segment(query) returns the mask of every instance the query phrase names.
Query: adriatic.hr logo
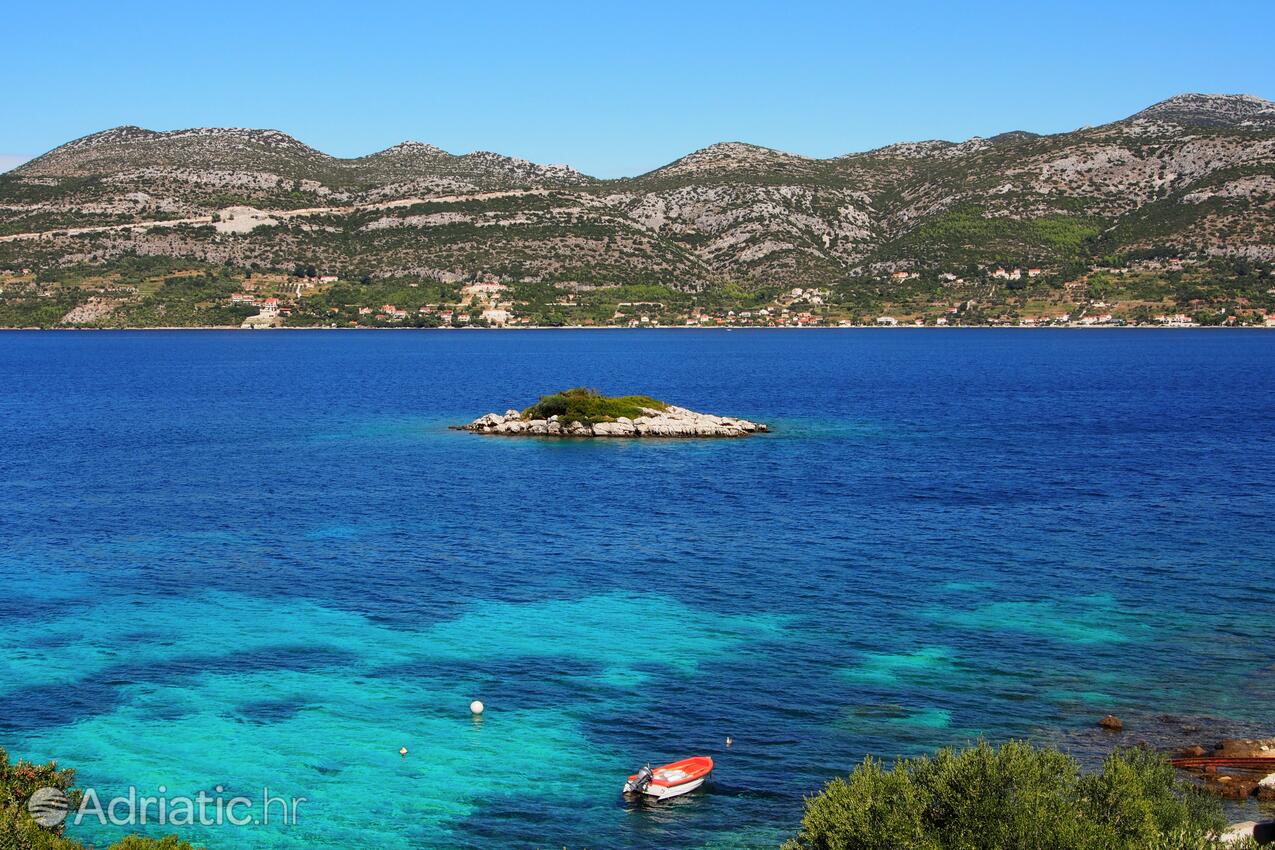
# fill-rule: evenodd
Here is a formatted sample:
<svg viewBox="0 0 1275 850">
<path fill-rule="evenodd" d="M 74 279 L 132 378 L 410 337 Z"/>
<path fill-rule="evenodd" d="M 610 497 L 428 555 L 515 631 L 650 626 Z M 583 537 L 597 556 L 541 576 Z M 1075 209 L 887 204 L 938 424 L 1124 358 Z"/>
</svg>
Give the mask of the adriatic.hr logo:
<svg viewBox="0 0 1275 850">
<path fill-rule="evenodd" d="M 86 789 L 78 806 L 72 811 L 67 794 L 56 787 L 44 787 L 34 791 L 27 803 L 28 812 L 36 823 L 48 828 L 56 827 L 64 822 L 74 825 L 89 821 L 104 825 L 133 827 L 149 825 L 193 826 L 295 825 L 301 804 L 307 802 L 307 798 L 277 796 L 264 786 L 256 796 L 226 796 L 226 789 L 220 785 L 215 786 L 212 793 L 202 790 L 193 795 L 169 795 L 167 786 L 159 785 L 156 794 L 142 794 L 136 786 L 129 786 L 125 793 L 105 798 L 94 788 Z"/>
</svg>

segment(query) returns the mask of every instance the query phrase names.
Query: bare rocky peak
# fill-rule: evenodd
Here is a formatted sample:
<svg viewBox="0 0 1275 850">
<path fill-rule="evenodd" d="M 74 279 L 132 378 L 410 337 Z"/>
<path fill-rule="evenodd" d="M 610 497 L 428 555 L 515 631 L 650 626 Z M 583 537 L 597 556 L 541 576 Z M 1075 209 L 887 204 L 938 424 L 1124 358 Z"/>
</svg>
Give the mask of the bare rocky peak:
<svg viewBox="0 0 1275 850">
<path fill-rule="evenodd" d="M 740 142 L 728 142 L 711 145 L 698 150 L 652 173 L 667 176 L 674 175 L 679 176 L 722 171 L 750 170 L 780 166 L 803 166 L 817 161 L 808 158 L 772 149 Z"/>
<path fill-rule="evenodd" d="M 1132 116 L 1130 121 L 1156 121 L 1191 126 L 1268 129 L 1275 128 L 1275 103 L 1252 95 L 1238 94 L 1207 94 L 1189 93 L 1176 96 L 1156 104 Z"/>
<path fill-rule="evenodd" d="M 847 154 L 837 158 L 843 160 L 865 156 L 877 156 L 885 158 L 914 159 L 925 158 L 949 153 L 958 147 L 955 143 L 943 140 L 928 140 L 913 142 L 902 142 L 893 144 L 862 153 Z"/>
<path fill-rule="evenodd" d="M 507 156 L 488 151 L 476 151 L 457 158 L 470 167 L 488 171 L 504 172 L 512 177 L 534 179 L 546 179 L 554 182 L 571 184 L 589 182 L 590 178 L 569 165 L 561 164 L 538 164 L 525 159 Z"/>
<path fill-rule="evenodd" d="M 1010 131 L 988 138 L 976 136 L 959 143 L 943 140 L 932 140 L 897 143 L 862 153 L 850 154 L 837 158 L 843 160 L 861 157 L 904 159 L 946 159 L 984 151 L 993 147 L 1042 138 L 1037 134 L 1025 131 Z"/>
<path fill-rule="evenodd" d="M 157 132 L 131 125 L 124 125 L 105 130 L 79 138 L 65 144 L 54 150 L 59 151 L 81 150 L 87 148 L 112 145 L 149 140 L 159 135 Z"/>
<path fill-rule="evenodd" d="M 332 159 L 281 131 L 243 128 L 197 128 L 159 132 L 133 126 L 121 126 L 73 140 L 24 165 L 19 173 L 28 176 L 73 176 L 113 174 L 145 167 L 249 170 L 260 169 L 272 162 L 285 162 L 310 166 L 328 164 Z"/>
<path fill-rule="evenodd" d="M 570 185 L 588 182 L 589 178 L 567 165 L 539 164 L 527 160 L 486 151 L 479 151 L 461 155 L 455 155 L 433 145 L 412 141 L 405 141 L 383 151 L 355 160 L 343 161 L 347 166 L 369 169 L 374 173 L 391 171 L 403 179 L 409 177 L 408 170 L 417 169 L 415 176 L 443 175 L 485 179 L 506 179 L 520 185 L 546 183 L 553 185 Z"/>
<path fill-rule="evenodd" d="M 271 148 L 290 149 L 305 152 L 320 153 L 287 134 L 277 130 L 241 128 L 193 128 L 170 131 L 154 131 L 130 125 L 125 125 L 86 136 L 63 145 L 55 151 L 69 151 L 137 144 L 151 144 L 171 142 L 225 143 L 231 145 L 253 144 Z"/>
<path fill-rule="evenodd" d="M 863 152 L 851 153 L 835 158 L 834 162 L 842 163 L 850 165 L 893 160 L 905 160 L 920 163 L 927 161 L 952 160 L 988 150 L 998 143 L 991 139 L 976 136 L 959 143 L 943 140 L 932 140 L 897 143 Z"/>
<path fill-rule="evenodd" d="M 360 158 L 364 160 L 374 160 L 380 158 L 407 158 L 422 157 L 433 158 L 451 155 L 439 147 L 429 144 L 411 140 L 406 140 L 376 153 Z"/>
<path fill-rule="evenodd" d="M 432 145 L 409 140 L 377 153 L 354 159 L 338 159 L 308 146 L 281 131 L 238 128 L 198 128 L 161 132 L 126 125 L 74 140 L 21 167 L 20 175 L 31 178 L 126 174 L 157 169 L 180 169 L 188 180 L 191 173 L 218 171 L 265 173 L 326 183 L 353 180 L 377 185 L 443 176 L 469 178 L 468 188 L 499 188 L 503 186 L 578 185 L 591 179 L 566 165 L 539 165 L 525 160 L 482 151 L 458 157 Z"/>
<path fill-rule="evenodd" d="M 987 142 L 993 145 L 1002 145 L 1033 140 L 1034 139 L 1041 138 L 1040 134 L 1033 133 L 1028 131 L 1015 130 L 998 134 L 987 139 Z"/>
<path fill-rule="evenodd" d="M 280 131 L 271 129 L 229 128 L 193 128 L 157 134 L 158 138 L 176 140 L 189 140 L 214 143 L 223 142 L 234 144 L 253 144 L 270 148 L 285 149 L 323 156 L 327 156 L 308 146 L 289 135 Z"/>
</svg>

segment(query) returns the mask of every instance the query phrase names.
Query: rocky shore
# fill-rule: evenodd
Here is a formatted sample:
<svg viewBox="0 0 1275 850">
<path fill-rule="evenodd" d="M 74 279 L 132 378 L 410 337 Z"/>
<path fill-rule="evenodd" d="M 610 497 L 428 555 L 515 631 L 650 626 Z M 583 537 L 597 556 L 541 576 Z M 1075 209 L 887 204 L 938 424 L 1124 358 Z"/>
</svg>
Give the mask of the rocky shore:
<svg viewBox="0 0 1275 850">
<path fill-rule="evenodd" d="M 504 414 L 490 413 L 455 429 L 485 434 L 516 436 L 599 437 L 657 437 L 662 438 L 741 437 L 770 430 L 766 425 L 739 418 L 717 416 L 670 405 L 663 409 L 643 408 L 641 415 L 633 417 L 620 416 L 611 421 L 583 422 L 554 415 L 544 418 L 531 418 L 529 414 L 511 409 Z"/>
<path fill-rule="evenodd" d="M 1232 816 L 1254 802 L 1261 808 L 1275 801 L 1275 739 L 1270 737 L 1214 737 L 1218 732 L 1235 734 L 1238 730 L 1233 722 L 1217 718 L 1160 715 L 1135 721 L 1133 731 L 1135 745 L 1153 747 L 1172 760 L 1178 768 L 1187 772 L 1205 790 L 1229 801 L 1227 811 Z M 1275 844 L 1275 820 L 1255 821 L 1250 820 L 1230 824 L 1218 837 L 1217 846 L 1263 846 Z M 1119 718 L 1108 714 L 1091 727 L 1107 738 L 1121 739 L 1130 733 L 1130 728 Z M 1202 736 L 1208 736 L 1217 742 L 1208 748 L 1196 742 Z M 1073 737 L 1069 743 L 1074 745 L 1082 740 Z"/>
<path fill-rule="evenodd" d="M 1217 766 L 1208 765 L 1189 769 L 1200 781 L 1205 788 L 1223 797 L 1240 800 L 1252 797 L 1264 802 L 1275 802 L 1275 769 L 1269 766 L 1241 767 L 1223 765 Z M 1208 749 L 1195 744 L 1179 750 L 1178 757 L 1195 758 L 1239 759 L 1275 759 L 1275 738 L 1253 739 L 1224 739 Z"/>
</svg>

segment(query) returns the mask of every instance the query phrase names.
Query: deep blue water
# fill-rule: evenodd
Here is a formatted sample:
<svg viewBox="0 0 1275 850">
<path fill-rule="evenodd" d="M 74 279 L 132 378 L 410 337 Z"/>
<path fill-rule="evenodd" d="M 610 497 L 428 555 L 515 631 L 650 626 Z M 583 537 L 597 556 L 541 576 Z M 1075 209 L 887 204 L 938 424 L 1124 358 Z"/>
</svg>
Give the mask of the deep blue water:
<svg viewBox="0 0 1275 850">
<path fill-rule="evenodd" d="M 1269 729 L 1275 717 L 1275 333 L 1189 331 L 693 331 L 0 333 L 0 747 L 78 768 L 80 783 L 106 793 L 136 787 L 306 797 L 297 825 L 176 829 L 219 850 L 246 848 L 774 847 L 797 826 L 803 797 L 871 752 L 889 757 L 983 736 L 1062 742 L 1088 760 L 1111 743 L 1086 732 L 1109 710 L 1148 730 L 1158 714 L 1201 715 Z M 445 428 L 485 412 L 529 404 L 539 392 L 580 384 L 766 421 L 775 433 L 737 441 L 560 441 L 480 437 Z M 631 768 L 694 753 L 719 760 L 711 789 L 657 809 L 625 806 L 617 790 Z M 81 825 L 73 835 L 106 842 L 128 830 Z M 465 706 L 476 697 L 489 707 L 477 722 Z"/>
</svg>

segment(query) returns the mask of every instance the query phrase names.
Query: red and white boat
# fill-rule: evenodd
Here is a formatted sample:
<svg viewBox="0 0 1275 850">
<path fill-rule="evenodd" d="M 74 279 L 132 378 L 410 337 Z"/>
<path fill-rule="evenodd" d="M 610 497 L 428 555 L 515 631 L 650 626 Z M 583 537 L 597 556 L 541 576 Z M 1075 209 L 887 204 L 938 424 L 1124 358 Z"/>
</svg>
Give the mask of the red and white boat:
<svg viewBox="0 0 1275 850">
<path fill-rule="evenodd" d="M 637 773 L 628 777 L 623 790 L 625 794 L 644 794 L 662 800 L 685 794 L 698 788 L 707 780 L 714 767 L 713 758 L 706 756 L 694 756 L 685 759 L 654 768 L 647 764 Z"/>
</svg>

